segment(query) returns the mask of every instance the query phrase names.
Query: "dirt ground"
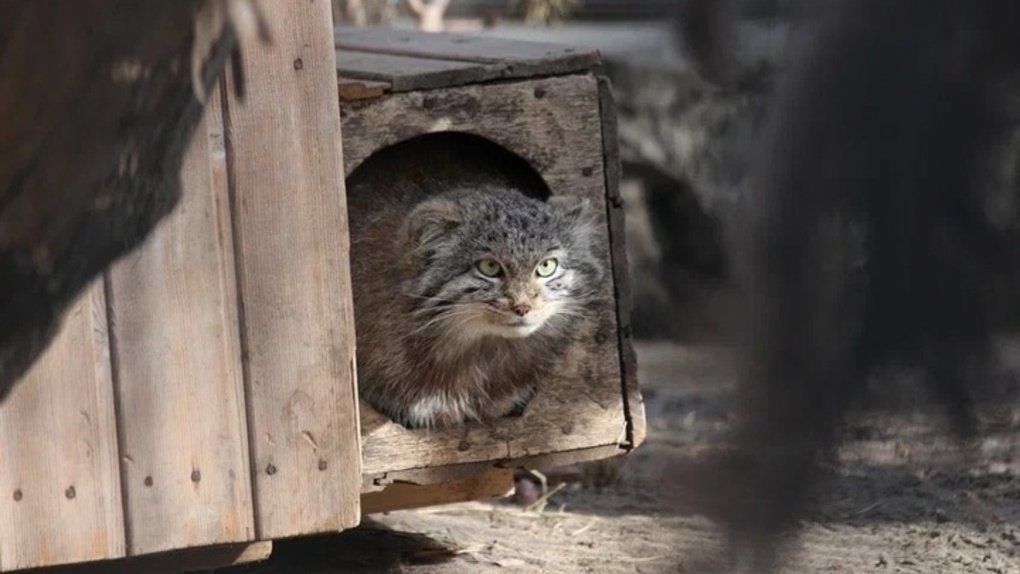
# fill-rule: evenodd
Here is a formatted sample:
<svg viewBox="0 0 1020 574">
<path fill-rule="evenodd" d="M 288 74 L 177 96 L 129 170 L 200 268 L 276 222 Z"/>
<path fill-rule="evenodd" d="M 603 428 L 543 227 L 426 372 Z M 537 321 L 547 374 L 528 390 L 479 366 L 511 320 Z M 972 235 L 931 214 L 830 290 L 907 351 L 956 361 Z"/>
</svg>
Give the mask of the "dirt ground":
<svg viewBox="0 0 1020 574">
<path fill-rule="evenodd" d="M 338 535 L 278 543 L 270 560 L 260 565 L 219 570 L 218 574 L 323 574 L 356 573 L 463 574 L 485 572 L 530 573 L 709 573 L 708 559 L 718 554 L 719 533 L 711 521 L 689 510 L 699 493 L 682 491 L 673 473 L 705 448 L 720 444 L 733 379 L 730 354 L 721 349 L 680 347 L 674 344 L 644 343 L 639 346 L 640 374 L 650 424 L 648 441 L 635 452 L 614 462 L 588 467 L 583 479 L 553 495 L 542 511 L 526 510 L 508 498 L 369 517 L 361 528 Z M 817 510 L 804 524 L 804 536 L 786 561 L 788 573 L 1020 573 L 1020 411 L 1015 404 L 1002 408 L 978 443 L 960 446 L 943 434 L 936 420 L 913 413 L 874 415 L 853 422 L 830 486 L 817 494 Z"/>
</svg>

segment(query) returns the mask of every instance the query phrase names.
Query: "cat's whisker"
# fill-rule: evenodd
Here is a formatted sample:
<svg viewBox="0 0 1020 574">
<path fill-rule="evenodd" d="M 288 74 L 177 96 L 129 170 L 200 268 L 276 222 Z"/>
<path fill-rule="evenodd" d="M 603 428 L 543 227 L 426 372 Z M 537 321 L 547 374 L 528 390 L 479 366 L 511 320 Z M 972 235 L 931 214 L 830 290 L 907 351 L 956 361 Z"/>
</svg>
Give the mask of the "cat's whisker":
<svg viewBox="0 0 1020 574">
<path fill-rule="evenodd" d="M 455 303 L 458 301 L 453 299 L 440 298 L 436 296 L 420 295 L 413 293 L 408 293 L 406 292 L 401 295 L 409 298 L 429 301 L 446 302 L 451 303 Z"/>
<path fill-rule="evenodd" d="M 417 319 L 425 316 L 434 315 L 438 316 L 452 312 L 464 304 L 454 303 L 441 306 L 434 306 L 418 309 L 409 313 L 410 316 Z"/>
<path fill-rule="evenodd" d="M 450 307 L 448 306 L 442 307 L 429 307 L 415 310 L 408 314 L 412 317 L 419 318 L 428 315 L 439 315 L 449 311 Z"/>
<path fill-rule="evenodd" d="M 414 336 L 438 323 L 455 319 L 461 317 L 473 316 L 475 311 L 469 308 L 463 308 L 459 309 L 455 306 L 452 311 L 450 310 L 445 311 L 430 319 L 416 329 L 406 334 L 406 336 Z"/>
</svg>

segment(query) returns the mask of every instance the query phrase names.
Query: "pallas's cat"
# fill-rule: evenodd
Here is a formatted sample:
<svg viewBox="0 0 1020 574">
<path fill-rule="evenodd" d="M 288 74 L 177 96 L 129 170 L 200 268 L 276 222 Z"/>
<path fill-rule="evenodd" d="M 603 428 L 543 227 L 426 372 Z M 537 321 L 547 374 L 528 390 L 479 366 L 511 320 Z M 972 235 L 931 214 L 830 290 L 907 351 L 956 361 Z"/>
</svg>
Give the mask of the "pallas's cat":
<svg viewBox="0 0 1020 574">
<path fill-rule="evenodd" d="M 571 339 L 571 327 L 597 292 L 603 271 L 591 247 L 596 219 L 587 203 L 573 198 L 532 199 L 509 182 L 463 178 L 405 177 L 380 172 L 350 185 L 351 260 L 357 342 L 357 362 L 360 397 L 394 421 L 410 427 L 442 427 L 469 421 L 488 421 L 523 409 L 534 393 L 537 385 L 555 366 Z M 387 179 L 391 186 L 378 188 Z"/>
</svg>

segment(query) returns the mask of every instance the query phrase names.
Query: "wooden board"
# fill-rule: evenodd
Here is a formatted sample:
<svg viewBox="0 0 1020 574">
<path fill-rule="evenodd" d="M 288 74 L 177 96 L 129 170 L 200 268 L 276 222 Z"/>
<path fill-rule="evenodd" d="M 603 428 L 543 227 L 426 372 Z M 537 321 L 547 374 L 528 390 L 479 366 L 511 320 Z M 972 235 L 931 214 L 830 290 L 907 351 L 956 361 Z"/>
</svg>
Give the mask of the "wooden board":
<svg viewBox="0 0 1020 574">
<path fill-rule="evenodd" d="M 345 109 L 343 125 L 348 174 L 377 149 L 432 131 L 459 131 L 485 137 L 526 159 L 541 174 L 553 193 L 587 197 L 601 213 L 607 213 L 599 90 L 595 76 L 589 74 L 547 78 L 510 83 L 466 86 L 426 92 L 399 93 L 359 103 L 356 109 Z M 540 454 L 627 443 L 627 420 L 623 405 L 617 325 L 617 307 L 612 282 L 607 279 L 603 288 L 601 313 L 578 325 L 574 350 L 562 359 L 562 372 L 551 380 L 541 381 L 539 393 L 521 417 L 504 419 L 492 425 L 471 424 L 448 430 L 412 431 L 396 425 L 362 402 L 363 465 L 367 478 L 402 470 L 485 461 L 509 460 Z M 608 224 L 603 215 L 598 247 L 610 269 Z"/>
<path fill-rule="evenodd" d="M 642 443 L 646 435 L 646 422 L 644 406 L 637 379 L 637 360 L 633 345 L 633 333 L 631 321 L 632 299 L 630 268 L 627 256 L 625 237 L 624 204 L 620 192 L 621 164 L 619 155 L 616 106 L 609 79 L 599 76 L 598 81 L 602 122 L 602 132 L 608 217 L 616 303 L 619 326 L 619 353 L 626 413 L 628 422 L 627 441 L 632 449 Z"/>
<path fill-rule="evenodd" d="M 480 469 L 469 477 L 423 485 L 406 482 L 394 482 L 378 492 L 370 492 L 362 495 L 362 513 L 368 514 L 487 499 L 505 496 L 513 487 L 513 470 L 493 467 Z"/>
<path fill-rule="evenodd" d="M 338 88 L 340 99 L 349 101 L 372 98 L 380 96 L 391 90 L 391 85 L 387 82 L 382 82 L 367 80 L 363 80 L 345 77 L 341 75 L 338 81 Z"/>
<path fill-rule="evenodd" d="M 59 334 L 0 409 L 0 570 L 5 571 L 41 566 L 122 557 L 126 551 L 117 457 L 117 444 L 107 332 L 107 320 L 102 281 L 91 285 L 68 311 Z"/>
<path fill-rule="evenodd" d="M 449 483 L 460 483 L 470 481 L 494 468 L 514 471 L 520 469 L 544 469 L 613 458 L 629 451 L 625 446 L 611 444 L 571 450 L 559 451 L 504 460 L 476 462 L 406 470 L 390 471 L 373 475 L 365 475 L 362 486 L 363 502 L 366 494 L 381 492 L 395 484 L 401 484 L 423 486 L 434 486 Z"/>
<path fill-rule="evenodd" d="M 454 86 L 480 81 L 476 76 L 482 68 L 496 77 L 505 79 L 587 72 L 600 64 L 600 55 L 593 49 L 511 40 L 475 35 L 437 33 L 403 30 L 363 29 L 348 27 L 339 27 L 335 36 L 336 47 L 346 53 L 358 52 L 415 58 L 422 60 L 457 62 L 462 64 L 462 76 L 451 72 L 444 86 Z M 414 74 L 384 78 L 394 82 L 394 92 L 426 88 L 416 83 Z M 344 73 L 352 77 L 368 77 L 360 74 L 370 74 L 375 71 L 368 67 L 361 67 L 344 62 Z M 465 66 L 472 62 L 476 67 Z"/>
<path fill-rule="evenodd" d="M 193 48 L 194 2 L 126 2 L 122 0 L 87 0 L 56 5 L 45 2 L 0 1 L 0 109 L 5 112 L 0 125 L 0 357 L 0 399 L 49 345 L 61 315 L 109 264 L 139 244 L 176 202 L 178 193 L 177 173 L 184 150 L 178 142 L 188 141 L 199 121 L 202 107 L 192 94 L 189 56 L 203 63 L 204 81 L 215 77 L 233 48 L 229 33 L 208 29 L 204 43 Z"/>
<path fill-rule="evenodd" d="M 123 259 L 109 272 L 108 287 L 117 396 L 128 553 L 135 555 L 196 546 L 251 541 L 254 535 L 236 293 L 222 120 L 217 91 L 211 95 L 210 106 L 186 154 L 182 174 L 183 197 L 177 209 L 141 248 Z"/>
<path fill-rule="evenodd" d="M 429 89 L 459 84 L 480 82 L 500 78 L 503 70 L 501 66 L 383 54 L 338 50 L 337 57 L 339 73 L 347 77 L 386 82 L 392 91 L 400 92 L 421 89 Z"/>
<path fill-rule="evenodd" d="M 335 57 L 329 1 L 264 3 L 273 38 L 273 46 L 253 44 L 244 47 L 248 92 L 242 104 L 229 89 L 225 112 L 241 321 L 242 346 L 246 360 L 245 378 L 258 539 L 336 531 L 359 523 L 360 457 L 354 374 L 354 342 L 348 257 L 348 241 Z"/>
</svg>

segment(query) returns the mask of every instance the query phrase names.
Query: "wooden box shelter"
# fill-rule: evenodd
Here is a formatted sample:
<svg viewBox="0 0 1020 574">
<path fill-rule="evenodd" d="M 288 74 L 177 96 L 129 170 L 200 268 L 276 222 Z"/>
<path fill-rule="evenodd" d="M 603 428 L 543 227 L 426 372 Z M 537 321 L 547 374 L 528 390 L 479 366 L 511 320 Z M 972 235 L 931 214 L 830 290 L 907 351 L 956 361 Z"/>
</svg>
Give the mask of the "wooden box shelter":
<svg viewBox="0 0 1020 574">
<path fill-rule="evenodd" d="M 245 52 L 247 93 L 243 103 L 235 97 L 229 72 L 213 95 L 183 167 L 184 196 L 179 206 L 142 247 L 121 260 L 70 309 L 55 341 L 0 410 L 0 572 L 93 563 L 99 571 L 153 572 L 215 566 L 266 557 L 274 539 L 343 530 L 358 525 L 363 512 L 489 496 L 507 488 L 510 468 L 605 458 L 634 448 L 643 438 L 644 422 L 629 334 L 628 291 L 612 98 L 595 52 L 487 39 L 374 30 L 333 30 L 329 1 L 266 3 L 269 22 L 275 22 L 272 45 L 251 45 Z M 412 431 L 393 424 L 357 399 L 344 179 L 378 150 L 438 131 L 483 137 L 526 161 L 555 193 L 583 195 L 605 210 L 603 245 L 611 275 L 591 348 L 575 362 L 583 368 L 547 384 L 521 417 L 446 431 Z"/>
<path fill-rule="evenodd" d="M 628 276 L 623 243 L 622 203 L 618 193 L 619 168 L 613 102 L 608 80 L 601 74 L 599 55 L 593 50 L 475 36 L 340 28 L 336 34 L 346 175 L 354 179 L 360 166 L 392 150 L 414 153 L 414 145 L 458 146 L 457 137 L 464 138 L 457 155 L 476 157 L 467 151 L 486 145 L 515 157 L 544 181 L 550 193 L 586 197 L 604 216 L 600 241 L 612 277 L 603 287 L 601 307 L 585 339 L 564 362 L 563 372 L 552 380 L 539 382 L 539 392 L 520 417 L 444 430 L 409 429 L 388 420 L 362 401 L 360 406 L 363 468 L 366 494 L 397 482 L 403 494 L 396 500 L 366 495 L 366 510 L 387 509 L 413 502 L 408 485 L 443 483 L 487 469 L 574 462 L 608 457 L 637 446 L 644 434 L 643 408 L 636 384 L 630 340 Z M 444 500 L 433 487 L 421 490 L 422 501 Z M 458 498 L 459 483 L 448 496 Z"/>
</svg>

